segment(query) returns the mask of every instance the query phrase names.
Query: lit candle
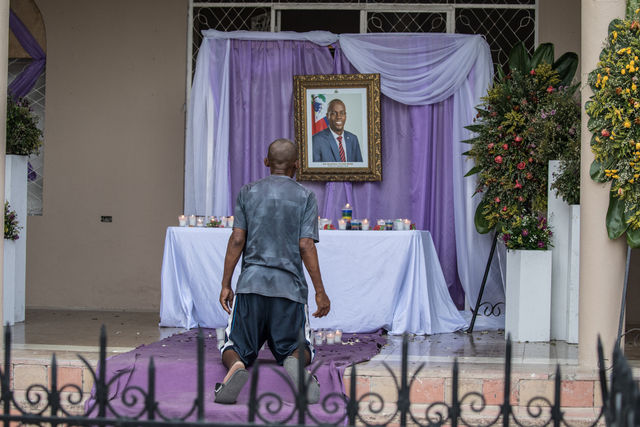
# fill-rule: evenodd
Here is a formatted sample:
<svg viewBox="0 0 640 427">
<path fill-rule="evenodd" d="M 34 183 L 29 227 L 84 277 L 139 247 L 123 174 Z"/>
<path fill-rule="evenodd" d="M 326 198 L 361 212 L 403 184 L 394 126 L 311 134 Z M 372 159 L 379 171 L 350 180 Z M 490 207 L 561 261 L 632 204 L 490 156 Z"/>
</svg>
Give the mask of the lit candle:
<svg viewBox="0 0 640 427">
<path fill-rule="evenodd" d="M 219 219 L 220 222 L 223 227 L 227 227 L 228 221 L 227 217 L 223 216 L 222 215 Z"/>
<path fill-rule="evenodd" d="M 319 331 L 316 331 L 315 336 L 315 345 L 318 346 L 322 345 L 323 343 L 323 333 Z"/>
<path fill-rule="evenodd" d="M 409 219 L 405 219 L 404 222 L 404 226 L 405 230 L 410 230 L 411 228 L 411 221 Z"/>
<path fill-rule="evenodd" d="M 196 223 L 197 227 L 203 227 L 204 225 L 204 217 L 197 217 L 196 219 Z"/>
<path fill-rule="evenodd" d="M 361 226 L 363 231 L 369 230 L 369 220 L 367 219 L 363 219 L 362 222 Z"/>
<path fill-rule="evenodd" d="M 180 227 L 184 227 L 187 226 L 187 217 L 185 215 L 181 215 L 177 218 L 179 218 L 179 223 Z"/>
<path fill-rule="evenodd" d="M 327 344 L 334 344 L 335 336 L 335 332 L 331 330 L 330 330 L 326 332 Z"/>
<path fill-rule="evenodd" d="M 194 215 L 189 215 L 188 220 L 189 227 L 193 227 L 196 226 L 196 216 Z"/>
<path fill-rule="evenodd" d="M 351 207 L 348 203 L 342 207 L 342 218 L 346 220 L 351 220 L 352 218 L 353 210 L 352 205 Z"/>
<path fill-rule="evenodd" d="M 395 222 L 395 230 L 399 231 L 403 231 L 404 229 L 404 223 L 402 219 L 397 219 L 393 222 Z"/>
<path fill-rule="evenodd" d="M 339 230 L 346 230 L 346 221 L 343 219 L 339 219 L 338 223 L 339 225 Z"/>
<path fill-rule="evenodd" d="M 343 332 L 342 329 L 336 329 L 335 334 L 335 340 L 334 338 L 335 343 L 339 343 L 342 342 L 342 336 Z"/>
<path fill-rule="evenodd" d="M 234 222 L 234 218 L 233 216 L 229 216 L 227 219 L 227 225 L 229 228 L 233 228 Z"/>
</svg>

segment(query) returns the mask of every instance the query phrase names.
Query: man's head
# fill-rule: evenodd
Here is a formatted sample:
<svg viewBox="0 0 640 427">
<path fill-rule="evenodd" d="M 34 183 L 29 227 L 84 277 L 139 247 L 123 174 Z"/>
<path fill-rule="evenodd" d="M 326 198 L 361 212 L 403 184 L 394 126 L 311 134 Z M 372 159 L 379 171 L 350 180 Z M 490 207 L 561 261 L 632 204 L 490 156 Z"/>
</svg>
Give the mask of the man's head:
<svg viewBox="0 0 640 427">
<path fill-rule="evenodd" d="M 338 99 L 334 99 L 329 103 L 327 111 L 327 116 L 331 130 L 340 136 L 344 130 L 344 125 L 346 121 L 346 109 L 345 105 L 342 101 Z"/>
<path fill-rule="evenodd" d="M 286 175 L 292 178 L 299 167 L 299 162 L 297 158 L 297 148 L 293 142 L 284 138 L 276 140 L 270 144 L 267 157 L 264 161 L 265 166 L 269 167 L 272 174 Z"/>
</svg>

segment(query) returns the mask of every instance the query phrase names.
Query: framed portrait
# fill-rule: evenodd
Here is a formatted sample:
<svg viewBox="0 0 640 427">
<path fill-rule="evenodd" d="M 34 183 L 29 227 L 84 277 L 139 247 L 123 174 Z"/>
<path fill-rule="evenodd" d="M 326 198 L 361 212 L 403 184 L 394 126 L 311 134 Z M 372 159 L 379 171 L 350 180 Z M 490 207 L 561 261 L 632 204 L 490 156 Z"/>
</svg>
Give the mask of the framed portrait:
<svg viewBox="0 0 640 427">
<path fill-rule="evenodd" d="M 353 75 L 328 75 L 294 76 L 295 135 L 299 153 L 300 165 L 297 175 L 298 181 L 382 181 L 380 118 L 380 74 L 355 74 Z"/>
</svg>

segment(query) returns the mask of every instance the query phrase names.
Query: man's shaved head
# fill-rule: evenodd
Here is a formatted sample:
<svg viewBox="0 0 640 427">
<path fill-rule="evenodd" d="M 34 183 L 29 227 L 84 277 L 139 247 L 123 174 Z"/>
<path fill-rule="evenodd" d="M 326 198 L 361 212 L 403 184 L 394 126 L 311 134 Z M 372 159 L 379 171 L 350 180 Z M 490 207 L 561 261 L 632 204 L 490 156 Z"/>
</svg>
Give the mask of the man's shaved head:
<svg viewBox="0 0 640 427">
<path fill-rule="evenodd" d="M 272 167 L 277 167 L 287 169 L 292 168 L 297 158 L 297 149 L 295 144 L 291 141 L 284 138 L 276 140 L 270 144 L 268 151 L 267 159 Z"/>
</svg>

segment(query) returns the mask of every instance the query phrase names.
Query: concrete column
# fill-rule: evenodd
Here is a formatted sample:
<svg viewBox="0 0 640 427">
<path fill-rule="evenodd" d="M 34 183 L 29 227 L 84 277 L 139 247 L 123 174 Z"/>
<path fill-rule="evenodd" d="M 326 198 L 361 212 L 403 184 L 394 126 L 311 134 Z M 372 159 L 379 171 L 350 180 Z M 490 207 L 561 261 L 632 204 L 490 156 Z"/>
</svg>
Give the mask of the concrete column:
<svg viewBox="0 0 640 427">
<path fill-rule="evenodd" d="M 597 184 L 590 179 L 589 169 L 594 157 L 590 149 L 591 134 L 587 128 L 588 115 L 582 112 L 581 195 L 580 263 L 579 346 L 579 363 L 586 367 L 597 367 L 597 339 L 599 334 L 602 338 L 606 359 L 611 357 L 617 333 L 626 258 L 626 235 L 614 241 L 608 238 L 605 221 L 609 197 L 609 185 Z M 610 21 L 615 18 L 624 18 L 626 0 L 582 0 L 581 45 L 582 83 L 586 82 L 588 73 L 596 67 Z M 586 85 L 582 91 L 582 105 L 586 103 L 592 94 L 591 89 Z"/>
</svg>

